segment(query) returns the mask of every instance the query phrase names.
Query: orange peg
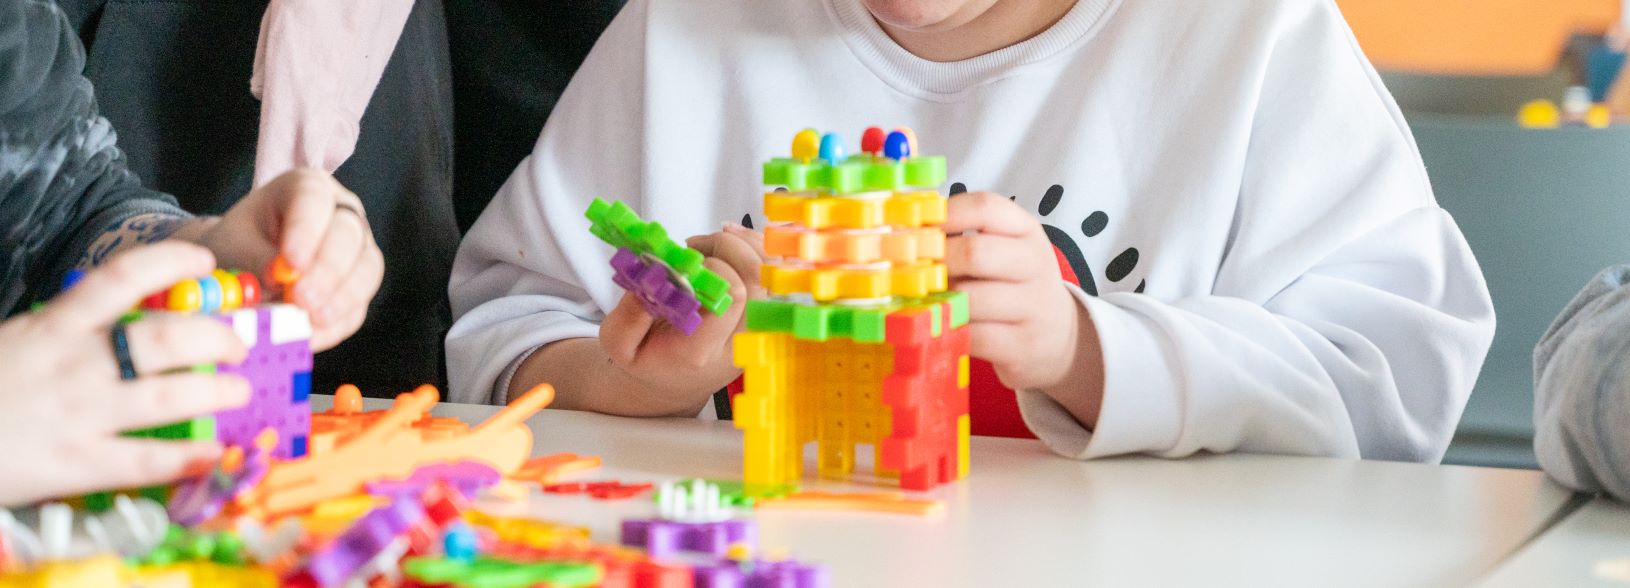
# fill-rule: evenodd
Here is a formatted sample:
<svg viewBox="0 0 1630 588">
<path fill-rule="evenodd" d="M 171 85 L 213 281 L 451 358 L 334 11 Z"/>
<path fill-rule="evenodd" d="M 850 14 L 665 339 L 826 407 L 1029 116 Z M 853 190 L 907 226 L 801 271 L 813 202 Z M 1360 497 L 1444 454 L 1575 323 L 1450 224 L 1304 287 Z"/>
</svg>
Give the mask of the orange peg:
<svg viewBox="0 0 1630 588">
<path fill-rule="evenodd" d="M 347 415 L 360 413 L 363 409 L 362 398 L 358 387 L 351 384 L 344 384 L 336 389 L 330 413 L 340 415 Z"/>
<path fill-rule="evenodd" d="M 267 273 L 273 283 L 278 284 L 282 288 L 285 301 L 292 301 L 293 293 L 293 285 L 301 279 L 301 273 L 291 265 L 283 255 L 278 255 L 270 264 Z"/>
</svg>

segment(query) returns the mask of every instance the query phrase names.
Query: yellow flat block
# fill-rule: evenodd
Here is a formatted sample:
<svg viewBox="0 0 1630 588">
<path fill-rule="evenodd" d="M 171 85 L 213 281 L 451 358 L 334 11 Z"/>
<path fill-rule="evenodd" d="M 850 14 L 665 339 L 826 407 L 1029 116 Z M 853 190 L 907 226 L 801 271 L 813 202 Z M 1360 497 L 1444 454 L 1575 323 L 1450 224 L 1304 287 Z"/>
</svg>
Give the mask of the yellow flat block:
<svg viewBox="0 0 1630 588">
<path fill-rule="evenodd" d="M 912 228 L 942 224 L 946 216 L 947 199 L 936 191 L 895 193 L 886 197 L 870 198 L 796 195 L 777 192 L 766 193 L 764 197 L 765 214 L 771 222 L 791 223 L 815 229 L 836 228 L 862 229 L 889 226 Z"/>
<path fill-rule="evenodd" d="M 899 297 L 917 298 L 944 291 L 948 288 L 948 274 L 944 264 L 936 262 L 920 262 L 912 264 L 890 265 L 881 268 L 811 267 L 766 263 L 761 268 L 761 282 L 773 296 L 806 293 L 822 302 L 839 299 Z"/>
<path fill-rule="evenodd" d="M 797 259 L 815 263 L 863 264 L 885 261 L 896 263 L 909 263 L 944 259 L 945 234 L 934 227 L 858 230 L 812 230 L 793 225 L 776 225 L 765 228 L 764 234 L 766 251 L 769 256 Z"/>
</svg>

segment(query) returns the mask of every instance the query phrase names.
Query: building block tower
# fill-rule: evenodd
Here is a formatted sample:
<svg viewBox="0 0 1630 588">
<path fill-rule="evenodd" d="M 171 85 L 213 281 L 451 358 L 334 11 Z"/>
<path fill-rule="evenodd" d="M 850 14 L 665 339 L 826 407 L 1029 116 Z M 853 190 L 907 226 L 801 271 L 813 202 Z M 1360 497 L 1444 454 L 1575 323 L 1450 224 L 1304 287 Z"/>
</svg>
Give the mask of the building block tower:
<svg viewBox="0 0 1630 588">
<path fill-rule="evenodd" d="M 773 298 L 748 302 L 745 331 L 734 338 L 735 362 L 745 371 L 744 391 L 734 399 L 734 422 L 745 432 L 744 483 L 754 487 L 773 487 L 801 480 L 803 447 L 817 442 L 819 475 L 844 478 L 854 473 L 857 445 L 871 445 L 877 474 L 897 477 L 901 488 L 923 490 L 965 477 L 968 470 L 968 308 L 965 294 L 949 292 L 944 262 L 946 199 L 934 189 L 945 180 L 945 159 L 913 155 L 916 140 L 908 128 L 888 133 L 873 127 L 863 134 L 860 154 L 845 158 L 838 136 L 806 129 L 793 139 L 792 156 L 764 163 L 764 184 L 783 189 L 764 194 L 766 259 L 760 279 Z"/>
</svg>

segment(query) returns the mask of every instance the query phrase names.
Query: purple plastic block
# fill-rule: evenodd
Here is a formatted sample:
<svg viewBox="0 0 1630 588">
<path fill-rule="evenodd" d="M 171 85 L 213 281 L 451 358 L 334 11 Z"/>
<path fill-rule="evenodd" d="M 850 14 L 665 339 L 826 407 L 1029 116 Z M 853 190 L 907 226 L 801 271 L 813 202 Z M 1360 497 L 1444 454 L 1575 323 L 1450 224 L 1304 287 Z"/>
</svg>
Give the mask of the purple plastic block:
<svg viewBox="0 0 1630 588">
<path fill-rule="evenodd" d="M 444 482 L 468 498 L 474 497 L 481 490 L 497 484 L 502 479 L 502 474 L 488 464 L 472 461 L 426 465 L 417 469 L 407 479 L 374 481 L 364 484 L 367 492 L 374 495 L 419 495 L 430 485 L 438 481 Z"/>
<path fill-rule="evenodd" d="M 172 520 L 185 526 L 195 526 L 213 517 L 220 512 L 226 503 L 258 484 L 269 471 L 268 456 L 257 448 L 251 447 L 240 471 L 230 474 L 217 470 L 205 475 L 186 480 L 177 485 L 167 505 L 167 510 Z"/>
<path fill-rule="evenodd" d="M 694 333 L 701 323 L 700 305 L 693 293 L 675 284 L 669 270 L 660 264 L 648 262 L 629 249 L 620 249 L 610 261 L 614 271 L 613 281 L 640 300 L 650 314 L 667 321 L 687 335 Z"/>
<path fill-rule="evenodd" d="M 282 459 L 298 457 L 304 450 L 296 447 L 296 439 L 309 436 L 311 411 L 308 402 L 295 400 L 299 395 L 296 389 L 297 375 L 311 372 L 312 357 L 309 341 L 302 339 L 274 345 L 271 341 L 273 311 L 267 306 L 256 307 L 257 339 L 243 362 L 237 365 L 219 365 L 216 372 L 237 374 L 248 380 L 252 388 L 251 399 L 245 406 L 216 414 L 217 439 L 224 445 L 250 446 L 263 428 L 274 428 L 278 434 L 278 444 L 272 456 Z M 227 324 L 232 324 L 234 312 L 219 315 Z"/>
<path fill-rule="evenodd" d="M 664 557 L 680 551 L 690 551 L 722 556 L 726 554 L 730 545 L 736 543 L 754 544 L 756 540 L 756 527 L 751 520 L 737 519 L 715 522 L 686 522 L 657 519 L 624 520 L 621 526 L 621 542 L 627 546 L 643 548 L 653 557 Z"/>
<path fill-rule="evenodd" d="M 394 500 L 391 504 L 374 509 L 358 520 L 331 544 L 311 557 L 306 563 L 306 572 L 323 587 L 340 586 L 361 567 L 384 551 L 394 540 L 404 535 L 425 517 L 422 506 L 411 500 Z"/>
<path fill-rule="evenodd" d="M 830 582 L 826 569 L 821 566 L 790 561 L 774 561 L 754 560 L 750 562 L 740 562 L 725 560 L 711 566 L 698 565 L 693 568 L 693 588 L 826 588 Z"/>
</svg>

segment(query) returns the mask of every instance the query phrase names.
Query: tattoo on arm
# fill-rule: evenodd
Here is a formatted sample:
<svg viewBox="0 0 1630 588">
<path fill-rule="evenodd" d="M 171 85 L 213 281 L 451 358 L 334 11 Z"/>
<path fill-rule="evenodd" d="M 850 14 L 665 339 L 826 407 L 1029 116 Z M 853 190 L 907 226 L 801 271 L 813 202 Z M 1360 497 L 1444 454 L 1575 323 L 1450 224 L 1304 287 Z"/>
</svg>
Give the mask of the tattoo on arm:
<svg viewBox="0 0 1630 588">
<path fill-rule="evenodd" d="M 169 237 L 186 224 L 191 219 L 165 214 L 141 214 L 107 225 L 76 264 L 79 269 L 87 269 L 100 265 L 112 254 L 133 246 L 160 241 Z"/>
</svg>

